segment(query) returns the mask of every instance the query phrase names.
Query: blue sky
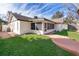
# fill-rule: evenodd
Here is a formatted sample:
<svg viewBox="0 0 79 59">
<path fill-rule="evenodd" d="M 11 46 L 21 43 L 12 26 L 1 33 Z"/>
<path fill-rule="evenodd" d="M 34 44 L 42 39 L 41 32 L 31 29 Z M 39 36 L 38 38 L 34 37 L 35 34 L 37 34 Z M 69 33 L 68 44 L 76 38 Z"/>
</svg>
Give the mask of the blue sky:
<svg viewBox="0 0 79 59">
<path fill-rule="evenodd" d="M 69 11 L 68 8 L 71 10 L 72 14 L 74 14 L 75 16 L 76 12 L 77 9 L 74 4 L 69 4 L 65 3 L 67 4 L 62 3 L 64 4 L 60 3 L 15 3 L 13 4 L 0 4 L 0 10 L 1 8 L 0 13 L 1 14 L 5 14 L 8 12 L 6 11 L 11 11 L 15 12 L 20 13 L 23 15 L 31 17 L 37 16 L 40 17 L 44 17 L 50 19 L 51 19 L 51 18 L 56 11 L 58 11 L 63 12 L 64 16 L 67 16 L 67 12 Z"/>
</svg>

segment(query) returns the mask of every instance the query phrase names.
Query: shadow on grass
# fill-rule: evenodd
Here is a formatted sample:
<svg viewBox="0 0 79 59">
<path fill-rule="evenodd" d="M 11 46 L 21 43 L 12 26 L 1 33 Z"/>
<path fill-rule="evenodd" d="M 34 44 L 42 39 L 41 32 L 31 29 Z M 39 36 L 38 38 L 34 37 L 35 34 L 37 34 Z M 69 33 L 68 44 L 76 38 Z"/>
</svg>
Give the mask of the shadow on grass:
<svg viewBox="0 0 79 59">
<path fill-rule="evenodd" d="M 14 37 L 1 40 L 0 41 L 0 55 L 7 56 L 7 55 L 11 55 L 12 57 L 12 55 L 15 56 L 60 56 L 67 55 L 71 55 L 71 54 L 65 51 L 54 44 L 48 37 L 39 35 L 26 35 L 22 36 L 18 36 Z"/>
<path fill-rule="evenodd" d="M 55 32 L 55 34 L 59 35 L 68 36 L 68 32 L 75 32 L 75 30 L 67 29 L 69 30 L 63 30 L 59 32 L 60 31 Z"/>
<path fill-rule="evenodd" d="M 68 31 L 72 31 L 73 32 L 77 31 L 77 28 L 76 27 L 78 26 L 68 25 Z"/>
<path fill-rule="evenodd" d="M 54 33 L 56 34 L 66 36 L 68 36 L 68 30 L 62 30 L 61 32 L 57 31 L 57 32 Z"/>
</svg>

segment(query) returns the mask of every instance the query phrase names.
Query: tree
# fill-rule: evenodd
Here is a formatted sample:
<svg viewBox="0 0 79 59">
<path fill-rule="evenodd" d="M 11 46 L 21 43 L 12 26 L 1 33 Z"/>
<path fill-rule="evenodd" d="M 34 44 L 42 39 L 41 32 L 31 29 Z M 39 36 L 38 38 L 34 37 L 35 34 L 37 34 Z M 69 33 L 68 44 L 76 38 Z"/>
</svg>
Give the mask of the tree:
<svg viewBox="0 0 79 59">
<path fill-rule="evenodd" d="M 0 32 L 2 29 L 2 19 L 0 17 Z"/>
<path fill-rule="evenodd" d="M 64 18 L 64 23 L 67 24 L 68 24 L 68 30 L 77 31 L 78 29 L 78 27 L 76 23 L 77 23 L 77 21 L 75 17 L 74 17 L 72 13 L 68 12 L 68 14 L 66 18 Z"/>
<path fill-rule="evenodd" d="M 69 17 L 64 18 L 64 23 L 69 24 L 73 23 L 74 24 L 78 23 L 77 22 L 77 19 L 76 21 L 74 17 L 67 16 Z"/>
<path fill-rule="evenodd" d="M 75 23 L 76 23 L 76 18 L 72 13 L 70 10 L 67 14 L 67 16 L 68 17 L 64 18 L 64 23 L 68 24 Z"/>
<path fill-rule="evenodd" d="M 77 13 L 79 16 L 79 10 L 78 8 Z"/>
<path fill-rule="evenodd" d="M 63 13 L 62 13 L 59 11 L 57 11 L 53 16 L 52 18 L 59 18 L 63 17 Z"/>
<path fill-rule="evenodd" d="M 0 26 L 2 23 L 2 19 L 0 17 Z"/>
<path fill-rule="evenodd" d="M 73 20 L 70 18 L 65 18 L 64 21 L 65 24 L 69 24 L 73 23 Z"/>
</svg>

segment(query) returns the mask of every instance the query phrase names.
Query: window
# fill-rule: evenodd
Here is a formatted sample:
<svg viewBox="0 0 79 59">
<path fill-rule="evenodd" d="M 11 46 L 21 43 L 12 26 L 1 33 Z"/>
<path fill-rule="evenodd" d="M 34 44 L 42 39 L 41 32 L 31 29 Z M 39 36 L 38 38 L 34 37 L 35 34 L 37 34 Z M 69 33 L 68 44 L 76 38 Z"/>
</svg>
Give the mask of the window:
<svg viewBox="0 0 79 59">
<path fill-rule="evenodd" d="M 50 23 L 47 23 L 47 29 L 50 29 Z"/>
<path fill-rule="evenodd" d="M 46 24 L 45 22 L 44 28 L 46 28 Z"/>
<path fill-rule="evenodd" d="M 31 23 L 31 29 L 34 30 L 35 30 L 35 23 Z"/>
<path fill-rule="evenodd" d="M 52 24 L 51 28 L 54 29 L 54 24 Z"/>
<path fill-rule="evenodd" d="M 36 30 L 42 30 L 42 23 L 41 22 L 37 22 L 36 25 Z"/>
<path fill-rule="evenodd" d="M 47 29 L 54 29 L 54 24 L 47 23 Z"/>
</svg>

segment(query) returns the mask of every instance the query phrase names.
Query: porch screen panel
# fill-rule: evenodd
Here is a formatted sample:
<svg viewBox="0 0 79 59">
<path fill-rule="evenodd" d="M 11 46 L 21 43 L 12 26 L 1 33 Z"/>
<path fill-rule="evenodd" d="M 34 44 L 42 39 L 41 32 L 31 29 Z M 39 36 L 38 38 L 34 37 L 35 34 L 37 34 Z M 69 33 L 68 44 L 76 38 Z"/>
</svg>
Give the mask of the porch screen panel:
<svg viewBox="0 0 79 59">
<path fill-rule="evenodd" d="M 52 23 L 51 28 L 54 29 L 54 24 L 53 25 Z"/>
<path fill-rule="evenodd" d="M 41 22 L 37 22 L 35 26 L 36 26 L 36 30 L 42 30 L 42 23 Z"/>
<path fill-rule="evenodd" d="M 54 29 L 54 24 L 47 23 L 47 29 Z"/>
</svg>

